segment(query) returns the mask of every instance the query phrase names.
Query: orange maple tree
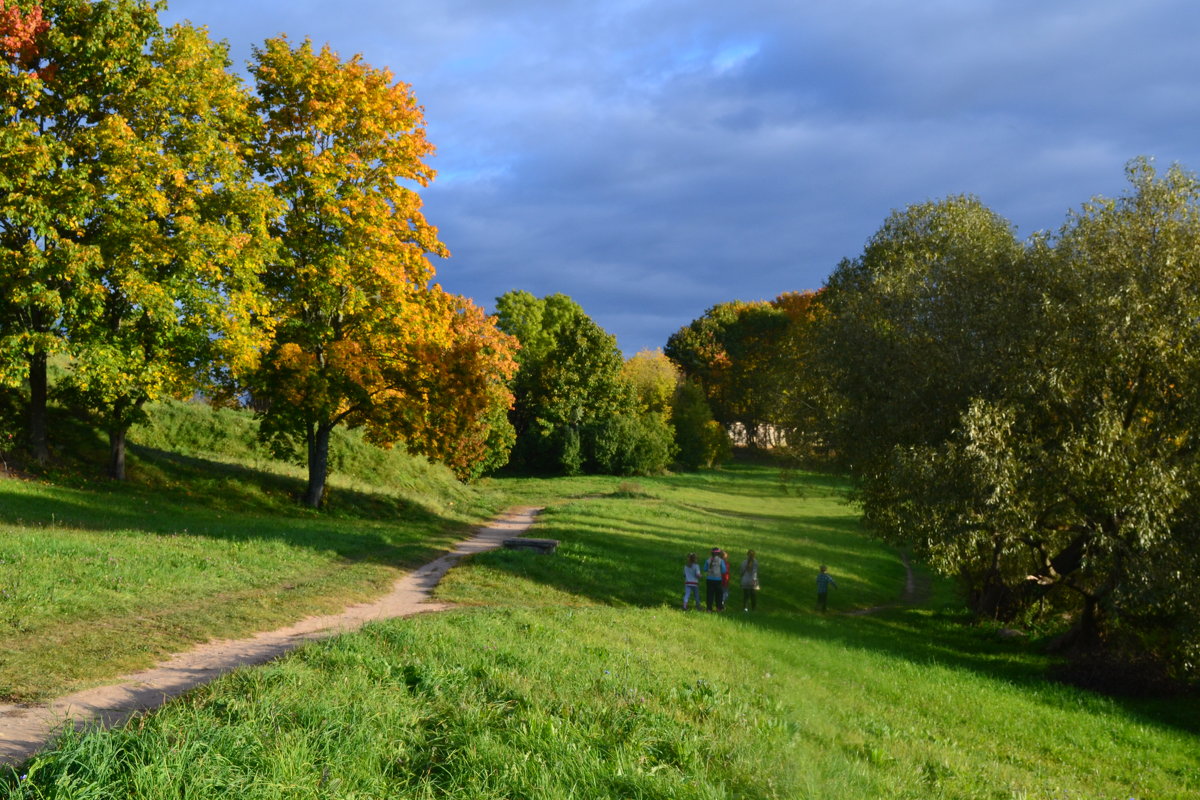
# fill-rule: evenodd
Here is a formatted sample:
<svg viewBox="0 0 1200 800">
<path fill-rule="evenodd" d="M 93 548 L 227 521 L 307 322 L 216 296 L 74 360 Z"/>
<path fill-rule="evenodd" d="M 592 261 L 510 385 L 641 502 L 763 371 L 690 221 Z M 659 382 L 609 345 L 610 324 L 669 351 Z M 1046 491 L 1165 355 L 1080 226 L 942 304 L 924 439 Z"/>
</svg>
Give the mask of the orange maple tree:
<svg viewBox="0 0 1200 800">
<path fill-rule="evenodd" d="M 316 50 L 308 39 L 296 46 L 281 36 L 256 49 L 252 68 L 264 133 L 257 145 L 258 172 L 284 205 L 271 230 L 281 245 L 278 259 L 263 278 L 275 310 L 275 337 L 252 389 L 262 413 L 264 434 L 283 449 L 303 441 L 309 476 L 303 502 L 315 508 L 323 503 L 328 472 L 330 434 L 337 425 L 364 426 L 372 440 L 385 445 L 402 439 L 408 448 L 448 462 L 465 478 L 501 456 L 487 452 L 488 442 L 501 448 L 505 434 L 489 435 L 510 401 L 503 387 L 510 374 L 513 345 L 475 306 L 430 284 L 434 271 L 429 255 L 449 256 L 434 227 L 425 220 L 417 187 L 426 186 L 435 174 L 425 160 L 434 150 L 426 138 L 423 112 L 407 84 L 395 81 L 389 70 L 372 68 L 357 56 L 345 61 L 327 47 Z"/>
</svg>

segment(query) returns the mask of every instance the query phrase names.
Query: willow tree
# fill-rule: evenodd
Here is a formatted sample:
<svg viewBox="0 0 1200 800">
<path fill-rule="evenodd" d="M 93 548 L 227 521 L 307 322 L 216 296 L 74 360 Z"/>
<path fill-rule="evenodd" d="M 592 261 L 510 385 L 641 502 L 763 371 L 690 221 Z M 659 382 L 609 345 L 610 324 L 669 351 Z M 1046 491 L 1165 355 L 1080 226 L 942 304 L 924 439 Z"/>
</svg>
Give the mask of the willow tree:
<svg viewBox="0 0 1200 800">
<path fill-rule="evenodd" d="M 860 482 L 866 520 L 874 530 L 897 542 L 916 546 L 944 571 L 964 578 L 979 613 L 1007 619 L 1044 612 L 1073 620 L 1073 641 L 1150 653 L 1182 672 L 1195 674 L 1200 664 L 1200 587 L 1195 580 L 1200 540 L 1200 461 L 1196 425 L 1200 412 L 1200 181 L 1176 166 L 1160 176 L 1145 159 L 1129 164 L 1130 192 L 1118 198 L 1096 198 L 1074 212 L 1056 235 L 1017 245 L 1007 224 L 973 201 L 955 199 L 894 214 L 860 258 L 842 265 L 830 281 L 831 320 L 824 339 L 837 398 L 839 445 Z"/>
<path fill-rule="evenodd" d="M 831 446 L 857 478 L 867 524 L 877 533 L 897 543 L 915 546 L 934 557 L 948 555 L 939 565 L 964 577 L 972 590 L 984 595 L 1005 583 L 1000 573 L 1005 540 L 1020 533 L 1020 525 L 1002 529 L 1001 520 L 986 516 L 986 501 L 962 483 L 971 479 L 945 450 L 974 401 L 997 398 L 1010 385 L 1033 303 L 1029 282 L 1022 277 L 1026 249 L 1017 241 L 1011 225 L 971 196 L 910 206 L 891 215 L 855 260 L 844 261 L 831 276 L 823 299 L 830 312 L 819 334 L 817 366 L 830 388 Z M 962 508 L 961 524 L 948 521 Z"/>
<path fill-rule="evenodd" d="M 1027 591 L 1077 613 L 1079 639 L 1086 644 L 1117 639 L 1136 641 L 1196 675 L 1200 673 L 1200 587 L 1196 584 L 1200 471 L 1197 423 L 1200 413 L 1200 180 L 1176 165 L 1160 176 L 1149 161 L 1140 158 L 1127 167 L 1130 190 L 1119 198 L 1095 198 L 1073 213 L 1038 263 L 1033 281 L 1041 290 L 1039 313 L 1030 323 L 1024 365 L 1001 398 L 977 409 L 968 420 L 976 438 L 1002 439 L 972 459 L 976 472 L 993 476 L 994 514 L 1025 521 L 1026 532 L 1012 545 L 1024 547 L 1029 568 L 1024 577 Z"/>
</svg>

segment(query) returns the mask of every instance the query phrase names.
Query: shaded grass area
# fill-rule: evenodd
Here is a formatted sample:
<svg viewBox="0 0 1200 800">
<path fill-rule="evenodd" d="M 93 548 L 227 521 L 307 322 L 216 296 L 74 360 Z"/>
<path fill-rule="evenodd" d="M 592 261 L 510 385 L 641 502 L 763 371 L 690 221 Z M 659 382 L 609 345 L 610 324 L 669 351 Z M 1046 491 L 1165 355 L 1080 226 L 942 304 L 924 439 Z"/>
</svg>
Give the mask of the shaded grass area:
<svg viewBox="0 0 1200 800">
<path fill-rule="evenodd" d="M 782 493 L 771 469 L 742 466 L 724 473 L 626 482 L 607 479 L 498 482 L 492 489 L 513 500 L 541 494 L 553 500 L 534 534 L 561 538 L 556 556 L 504 551 L 481 555 L 448 575 L 440 597 L 478 605 L 439 615 L 375 624 L 359 633 L 312 645 L 261 669 L 243 670 L 116 731 L 71 735 L 0 784 L 0 797 L 39 798 L 642 798 L 1190 798 L 1200 792 L 1200 736 L 1194 699 L 1163 703 L 1110 699 L 1045 681 L 1048 660 L 1027 643 L 1001 641 L 988 629 L 965 626 L 953 610 L 927 605 L 860 617 L 812 612 L 808 595 L 818 561 L 828 561 L 839 580 L 838 609 L 896 599 L 902 574 L 895 554 L 862 536 L 835 480 L 813 475 L 801 496 Z M 714 541 L 736 551 L 753 546 L 764 560 L 762 612 L 688 615 L 676 609 L 683 554 Z"/>
</svg>

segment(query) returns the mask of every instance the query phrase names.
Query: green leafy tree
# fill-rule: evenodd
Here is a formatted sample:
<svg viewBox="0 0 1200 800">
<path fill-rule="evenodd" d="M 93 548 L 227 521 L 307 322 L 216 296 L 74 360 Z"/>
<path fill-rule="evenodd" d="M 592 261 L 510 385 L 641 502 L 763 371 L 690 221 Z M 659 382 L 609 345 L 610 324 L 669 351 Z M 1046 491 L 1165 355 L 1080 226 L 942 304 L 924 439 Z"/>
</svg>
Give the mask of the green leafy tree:
<svg viewBox="0 0 1200 800">
<path fill-rule="evenodd" d="M 95 412 L 111 438 L 111 476 L 124 477 L 124 435 L 148 399 L 194 393 L 207 370 L 235 368 L 252 359 L 258 343 L 249 318 L 259 310 L 255 278 L 264 241 L 262 193 L 253 187 L 243 160 L 251 119 L 240 83 L 229 74 L 226 54 L 190 25 L 163 31 L 152 2 L 49 0 L 41 5 L 5 3 L 0 9 L 8 66 L 0 77 L 7 115 L 0 151 L 0 173 L 8 176 L 0 200 L 0 286 L 0 379 L 29 384 L 29 446 L 36 460 L 46 459 L 47 360 L 56 352 L 70 357 L 63 391 Z"/>
<path fill-rule="evenodd" d="M 615 415 L 594 421 L 587 432 L 596 470 L 607 474 L 626 475 L 649 475 L 663 472 L 673 462 L 677 449 L 674 429 L 664 414 L 634 411 Z"/>
<path fill-rule="evenodd" d="M 670 428 L 664 418 L 651 419 L 640 416 L 634 386 L 623 376 L 624 362 L 614 337 L 601 329 L 576 303 L 562 294 L 539 299 L 527 292 L 514 290 L 496 300 L 500 328 L 520 340 L 519 370 L 514 381 L 515 406 L 512 417 L 517 436 L 513 462 L 524 469 L 554 473 L 577 474 L 583 471 L 600 471 L 624 474 L 660 471 L 670 463 Z"/>
<path fill-rule="evenodd" d="M 867 524 L 882 536 L 898 543 L 919 545 L 936 558 L 935 539 L 961 551 L 938 564 L 945 570 L 963 573 L 981 614 L 1002 600 L 994 589 L 1003 585 L 997 561 L 986 558 L 993 532 L 985 522 L 966 532 L 941 526 L 946 507 L 937 505 L 940 447 L 948 441 L 975 400 L 998 397 L 1016 369 L 1008 355 L 1016 352 L 1034 302 L 1022 289 L 1033 285 L 1022 274 L 1026 252 L 1010 225 L 972 197 L 953 197 L 940 202 L 923 203 L 891 214 L 857 259 L 843 262 L 830 278 L 825 297 L 830 313 L 821 335 L 819 369 L 832 388 L 832 447 L 857 476 Z M 945 483 L 945 496 L 974 507 L 969 490 L 957 495 L 951 487 L 973 476 L 953 470 L 954 483 Z"/>
<path fill-rule="evenodd" d="M 1074 642 L 1150 652 L 1183 673 L 1195 673 L 1200 652 L 1196 618 L 1200 595 L 1194 576 L 1199 465 L 1194 444 L 1200 349 L 1196 321 L 1200 316 L 1200 184 L 1177 166 L 1161 177 L 1141 159 L 1128 168 L 1132 191 L 1119 199 L 1094 199 L 1068 220 L 1056 237 L 1017 244 L 1007 224 L 968 197 L 914 207 L 892 216 L 859 259 L 842 264 L 829 283 L 830 318 L 822 340 L 827 373 L 834 382 L 838 444 L 859 479 L 866 520 L 873 529 L 894 541 L 917 546 L 943 571 L 962 576 L 977 612 L 1007 619 L 1040 612 L 1067 615 L 1075 621 Z"/>
<path fill-rule="evenodd" d="M 714 419 L 703 389 L 696 380 L 685 380 L 680 383 L 673 400 L 672 421 L 675 431 L 677 462 L 686 469 L 710 468 L 727 461 L 732 457 L 731 445 L 723 427 Z"/>
<path fill-rule="evenodd" d="M 10 386 L 28 385 L 27 441 L 31 455 L 41 463 L 50 456 L 47 436 L 48 360 L 52 354 L 71 350 L 69 334 L 78 318 L 91 316 L 106 292 L 98 274 L 103 256 L 93 239 L 107 201 L 105 171 L 99 163 L 106 153 L 106 137 L 121 100 L 134 91 L 146 68 L 145 48 L 159 31 L 154 7 L 148 2 L 105 0 L 48 0 L 38 3 L 5 0 L 0 5 L 0 45 L 4 66 L 0 71 L 3 123 L 0 127 L 0 381 Z"/>
<path fill-rule="evenodd" d="M 94 412 L 110 438 L 110 477 L 125 478 L 125 434 L 142 417 L 145 403 L 167 397 L 184 398 L 252 368 L 267 333 L 259 323 L 267 313 L 258 278 L 271 249 L 265 226 L 270 196 L 253 183 L 244 142 L 251 140 L 255 126 L 246 91 L 231 73 L 224 48 L 213 45 L 202 31 L 184 25 L 153 36 L 135 83 L 115 101 L 113 111 L 95 128 L 96 164 L 106 189 L 86 240 L 101 254 L 91 276 L 103 285 L 104 293 L 90 315 L 77 318 L 72 332 L 74 358 L 63 389 Z"/>
<path fill-rule="evenodd" d="M 1196 562 L 1196 498 L 1200 489 L 1200 457 L 1194 442 L 1200 399 L 1200 181 L 1177 166 L 1160 177 L 1149 161 L 1140 158 L 1127 167 L 1131 191 L 1118 199 L 1096 198 L 1072 216 L 1049 247 L 1037 250 L 1035 284 L 1042 288 L 1039 307 L 1030 324 L 1020 369 L 999 399 L 972 409 L 978 437 L 1007 433 L 993 451 L 975 457 L 1013 489 L 992 488 L 996 515 L 1020 521 L 1021 537 L 1005 536 L 1006 547 L 1025 549 L 1024 592 L 1076 613 L 1078 639 L 1086 645 L 1123 636 L 1149 644 L 1161 636 L 1175 665 L 1200 674 L 1200 642 L 1193 623 L 1200 608 L 1200 589 L 1184 567 Z M 1022 568 L 1006 572 L 1020 581 Z"/>
</svg>

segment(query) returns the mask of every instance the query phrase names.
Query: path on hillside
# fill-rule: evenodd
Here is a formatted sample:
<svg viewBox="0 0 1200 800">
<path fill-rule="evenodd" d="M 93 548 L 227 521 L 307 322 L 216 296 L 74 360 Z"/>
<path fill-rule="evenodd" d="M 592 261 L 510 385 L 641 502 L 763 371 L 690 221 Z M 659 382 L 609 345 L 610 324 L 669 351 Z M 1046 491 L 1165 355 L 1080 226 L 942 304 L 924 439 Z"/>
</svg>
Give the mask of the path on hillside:
<svg viewBox="0 0 1200 800">
<path fill-rule="evenodd" d="M 390 593 L 372 602 L 352 606 L 337 614 L 310 617 L 287 627 L 237 640 L 215 640 L 175 656 L 150 669 L 118 677 L 113 684 L 80 691 L 45 704 L 29 705 L 0 704 L 0 766 L 20 764 L 46 746 L 68 721 L 80 728 L 96 722 L 106 727 L 119 725 L 138 713 L 156 708 L 169 700 L 237 668 L 265 663 L 310 641 L 327 638 L 340 633 L 356 630 L 368 622 L 407 616 L 450 608 L 449 604 L 428 602 L 433 589 L 448 570 L 464 557 L 501 547 L 503 540 L 528 531 L 541 507 L 519 507 L 510 509 L 476 531 L 475 536 L 457 545 L 454 550 L 396 580 Z"/>
<path fill-rule="evenodd" d="M 898 607 L 916 605 L 928 600 L 930 593 L 929 579 L 918 579 L 913 569 L 907 553 L 901 552 L 900 557 L 906 571 L 905 589 L 899 602 L 840 612 L 846 616 L 858 616 L 872 614 L 885 610 Z"/>
</svg>

